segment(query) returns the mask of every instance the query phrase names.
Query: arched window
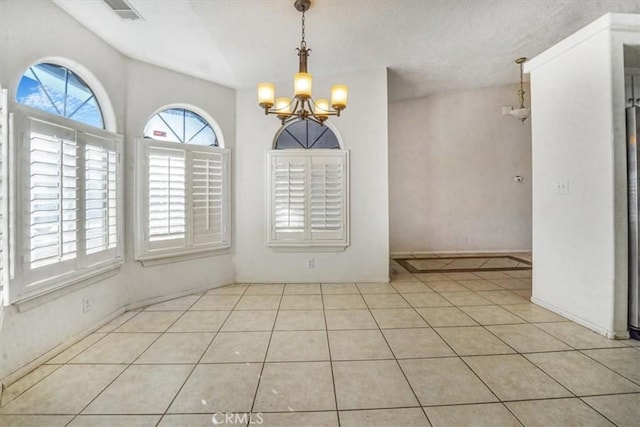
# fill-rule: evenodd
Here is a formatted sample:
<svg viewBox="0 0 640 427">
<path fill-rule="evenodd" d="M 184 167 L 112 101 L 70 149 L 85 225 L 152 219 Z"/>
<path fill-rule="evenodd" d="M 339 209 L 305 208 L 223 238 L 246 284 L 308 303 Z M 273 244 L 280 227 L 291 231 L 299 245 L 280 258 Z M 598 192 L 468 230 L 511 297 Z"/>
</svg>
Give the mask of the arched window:
<svg viewBox="0 0 640 427">
<path fill-rule="evenodd" d="M 11 229 L 16 230 L 15 237 L 18 259 L 9 287 L 9 301 L 13 302 L 69 284 L 94 274 L 111 269 L 123 262 L 122 241 L 123 219 L 123 170 L 121 166 L 122 136 L 108 131 L 116 128 L 114 115 L 106 91 L 93 75 L 77 63 L 77 70 L 84 78 L 70 68 L 74 62 L 61 58 L 42 61 L 29 67 L 22 76 L 16 92 L 16 104 L 12 105 L 16 132 L 15 176 L 10 179 L 21 184 L 15 186 L 16 215 L 10 215 Z M 105 107 L 106 117 L 99 105 L 96 92 Z"/>
<path fill-rule="evenodd" d="M 156 140 L 206 146 L 219 146 L 217 136 L 210 123 L 201 116 L 193 111 L 183 108 L 169 108 L 156 113 L 147 123 L 144 130 L 144 137 Z"/>
<path fill-rule="evenodd" d="M 274 150 L 268 152 L 267 188 L 269 192 L 267 196 L 269 205 L 267 212 L 270 229 L 268 236 L 268 245 L 274 247 L 299 248 L 306 251 L 310 247 L 321 247 L 326 250 L 342 250 L 349 245 L 348 222 L 349 199 L 348 194 L 349 167 L 348 152 L 342 149 L 339 134 L 328 124 L 321 125 L 309 120 L 296 120 L 282 127 L 275 136 L 273 146 Z"/>
<path fill-rule="evenodd" d="M 23 75 L 19 84 L 16 98 L 17 102 L 55 115 L 60 116 L 100 128 L 104 128 L 103 116 L 95 95 L 87 83 L 74 72 L 63 66 L 50 63 L 40 63 L 30 67 Z"/>
<path fill-rule="evenodd" d="M 140 226 L 135 236 L 135 257 L 139 262 L 226 248 L 230 246 L 230 195 L 229 150 L 224 150 L 222 134 L 217 124 L 203 111 L 196 108 L 172 105 L 165 107 L 153 115 L 146 124 L 143 133 L 144 138 L 137 142 L 135 163 L 138 177 L 136 203 L 137 216 Z"/>
<path fill-rule="evenodd" d="M 275 137 L 274 148 L 279 149 L 340 149 L 341 147 L 337 137 L 335 133 L 327 124 L 321 125 L 310 120 L 298 120 L 284 126 Z"/>
</svg>

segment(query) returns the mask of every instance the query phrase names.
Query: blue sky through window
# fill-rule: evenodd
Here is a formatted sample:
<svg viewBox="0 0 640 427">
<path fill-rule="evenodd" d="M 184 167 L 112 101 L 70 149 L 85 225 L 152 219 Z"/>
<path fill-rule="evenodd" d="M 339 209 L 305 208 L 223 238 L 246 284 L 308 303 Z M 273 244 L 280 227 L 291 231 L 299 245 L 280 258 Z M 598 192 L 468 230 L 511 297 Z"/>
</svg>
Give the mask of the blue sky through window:
<svg viewBox="0 0 640 427">
<path fill-rule="evenodd" d="M 192 111 L 182 108 L 170 108 L 159 112 L 152 117 L 147 123 L 144 130 L 144 137 L 157 140 L 207 146 L 218 146 L 217 138 L 210 124 L 200 115 Z"/>
<path fill-rule="evenodd" d="M 85 82 L 73 72 L 64 67 L 54 64 L 42 63 L 30 67 L 24 74 L 19 84 L 16 98 L 17 102 L 33 108 L 81 122 L 94 127 L 104 128 L 103 118 L 98 104 L 94 94 Z"/>
</svg>

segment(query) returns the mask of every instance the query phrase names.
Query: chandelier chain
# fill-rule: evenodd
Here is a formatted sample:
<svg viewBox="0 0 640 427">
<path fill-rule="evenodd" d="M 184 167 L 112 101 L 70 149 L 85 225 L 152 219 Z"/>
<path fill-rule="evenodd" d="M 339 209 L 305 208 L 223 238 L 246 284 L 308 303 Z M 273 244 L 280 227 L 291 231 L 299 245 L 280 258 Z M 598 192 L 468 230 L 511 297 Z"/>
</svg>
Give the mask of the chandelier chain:
<svg viewBox="0 0 640 427">
<path fill-rule="evenodd" d="M 520 62 L 519 67 L 520 65 L 520 88 L 518 92 L 520 103 L 520 107 L 521 109 L 525 108 L 524 105 L 524 98 L 525 90 L 524 92 L 523 72 L 523 62 Z"/>
<path fill-rule="evenodd" d="M 301 47 L 306 48 L 305 33 L 305 12 L 303 9 L 302 14 L 302 34 Z"/>
</svg>

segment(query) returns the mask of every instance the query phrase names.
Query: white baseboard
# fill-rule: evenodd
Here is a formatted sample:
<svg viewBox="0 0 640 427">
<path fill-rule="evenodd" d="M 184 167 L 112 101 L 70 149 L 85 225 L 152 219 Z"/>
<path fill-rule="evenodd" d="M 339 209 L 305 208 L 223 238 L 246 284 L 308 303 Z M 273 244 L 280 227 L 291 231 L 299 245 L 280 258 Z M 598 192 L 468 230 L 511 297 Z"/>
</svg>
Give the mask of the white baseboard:
<svg viewBox="0 0 640 427">
<path fill-rule="evenodd" d="M 595 332 L 606 337 L 606 338 L 616 340 L 629 339 L 630 335 L 628 330 L 620 331 L 614 331 L 603 328 L 579 316 L 573 314 L 552 304 L 538 298 L 531 296 L 531 302 L 558 314 Z"/>
<path fill-rule="evenodd" d="M 6 387 L 28 374 L 40 366 L 97 330 L 127 311 L 135 310 L 135 309 L 196 293 L 203 292 L 223 286 L 228 284 L 222 285 L 210 286 L 183 291 L 173 294 L 148 299 L 129 304 L 115 311 L 102 320 L 96 325 L 86 329 L 48 351 L 24 365 L 0 380 L 0 385 Z"/>
<path fill-rule="evenodd" d="M 319 280 L 311 281 L 288 281 L 276 280 L 272 281 L 266 280 L 257 281 L 259 280 L 241 279 L 237 279 L 235 283 L 242 284 L 252 284 L 256 283 L 263 284 L 316 284 L 320 283 L 329 284 L 357 283 L 363 284 L 366 283 L 390 283 L 390 278 L 374 279 L 363 280 L 357 279 L 350 279 L 348 278 L 343 280 L 327 280 L 317 281 Z"/>
<path fill-rule="evenodd" d="M 126 311 L 124 308 L 120 308 L 103 319 L 96 325 L 86 329 L 46 352 L 1 379 L 3 386 L 6 387 L 10 385 L 48 361 L 72 346 L 89 335 L 115 319 Z"/>
<path fill-rule="evenodd" d="M 210 290 L 229 285 L 235 283 L 239 283 L 234 281 L 233 283 L 229 283 L 225 284 L 195 288 L 167 295 L 159 296 L 137 301 L 129 304 L 124 307 L 125 311 L 129 311 L 155 304 L 190 295 L 197 293 L 206 292 Z"/>
</svg>

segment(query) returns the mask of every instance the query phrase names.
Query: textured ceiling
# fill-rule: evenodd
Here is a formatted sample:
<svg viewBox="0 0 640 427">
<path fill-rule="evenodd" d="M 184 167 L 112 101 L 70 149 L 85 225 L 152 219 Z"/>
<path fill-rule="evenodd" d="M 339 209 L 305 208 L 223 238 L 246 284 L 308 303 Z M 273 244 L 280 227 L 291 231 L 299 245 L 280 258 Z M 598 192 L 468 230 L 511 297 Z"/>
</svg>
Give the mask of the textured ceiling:
<svg viewBox="0 0 640 427">
<path fill-rule="evenodd" d="M 389 68 L 389 100 L 394 101 L 431 95 L 437 93 L 514 83 L 520 78 L 514 60 L 521 56 L 533 57 L 607 12 L 640 13 L 640 0 L 473 0 L 315 0 L 307 16 L 307 43 L 312 50 L 309 62 L 310 73 L 318 75 L 330 75 L 385 67 Z M 142 21 L 123 21 L 100 0 L 53 0 L 56 4 L 108 43 L 127 56 L 235 88 L 251 87 L 262 81 L 288 81 L 297 69 L 296 49 L 300 39 L 300 13 L 293 8 L 293 0 L 130 0 L 131 5 L 144 17 Z"/>
</svg>

